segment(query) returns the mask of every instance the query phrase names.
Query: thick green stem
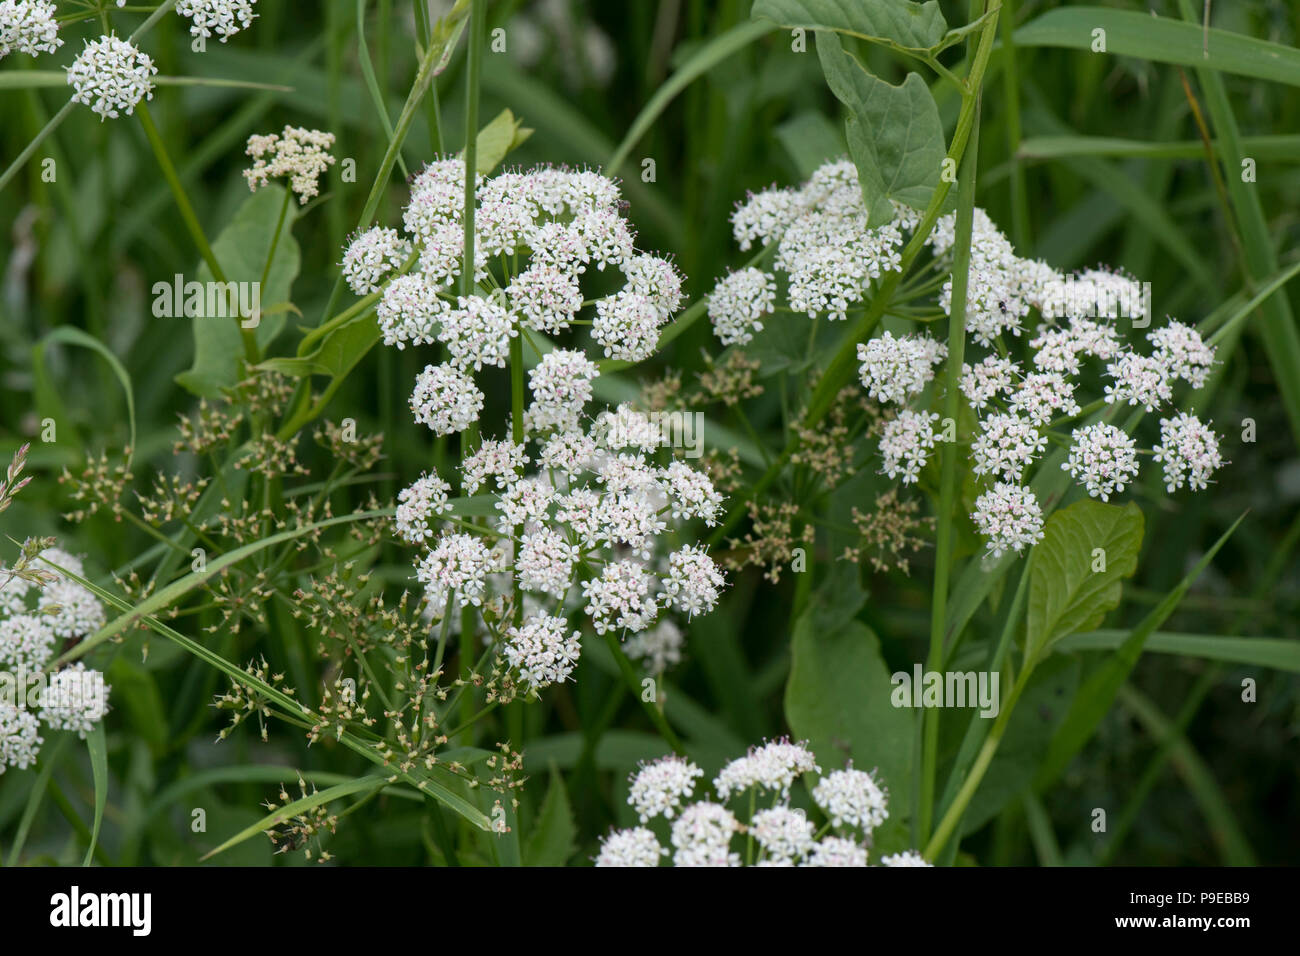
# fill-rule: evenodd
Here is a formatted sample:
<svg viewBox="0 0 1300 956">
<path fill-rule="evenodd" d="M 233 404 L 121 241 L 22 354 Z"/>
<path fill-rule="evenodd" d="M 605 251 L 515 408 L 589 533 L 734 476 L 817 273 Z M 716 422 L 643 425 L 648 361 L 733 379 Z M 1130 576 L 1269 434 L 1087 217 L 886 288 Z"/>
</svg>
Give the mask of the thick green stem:
<svg viewBox="0 0 1300 956">
<path fill-rule="evenodd" d="M 959 386 L 964 356 L 966 308 L 971 254 L 979 134 L 977 101 L 976 118 L 959 175 L 952 280 L 952 288 L 944 401 L 944 426 L 949 421 L 955 423 L 959 415 L 961 394 Z M 957 502 L 958 460 L 965 455 L 956 440 L 943 444 L 937 531 L 935 575 L 933 589 L 928 670 L 937 671 L 943 666 L 945 621 L 953 555 L 954 511 Z M 939 709 L 926 709 L 923 720 L 922 782 L 919 807 L 919 832 L 923 840 L 928 836 L 932 823 L 938 747 Z"/>
</svg>

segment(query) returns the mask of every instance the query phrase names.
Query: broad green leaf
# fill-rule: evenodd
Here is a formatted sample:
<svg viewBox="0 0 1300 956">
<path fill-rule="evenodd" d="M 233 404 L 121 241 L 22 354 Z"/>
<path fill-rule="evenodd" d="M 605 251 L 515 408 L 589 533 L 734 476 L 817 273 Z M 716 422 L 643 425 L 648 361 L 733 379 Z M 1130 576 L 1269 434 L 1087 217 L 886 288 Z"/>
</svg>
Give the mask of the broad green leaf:
<svg viewBox="0 0 1300 956">
<path fill-rule="evenodd" d="M 1070 634 L 1096 628 L 1106 613 L 1119 604 L 1122 578 L 1131 577 L 1136 569 L 1144 522 L 1140 509 L 1131 501 L 1122 506 L 1106 504 L 1087 498 L 1053 514 L 1044 525 L 1044 538 L 1033 549 L 1030 570 L 1030 588 L 1027 611 L 1026 662 L 1033 662 L 1055 641 Z"/>
<path fill-rule="evenodd" d="M 285 194 L 283 187 L 273 184 L 260 189 L 242 203 L 233 218 L 212 244 L 213 253 L 230 283 L 260 283 Z M 191 368 L 176 377 L 176 382 L 195 394 L 211 398 L 237 383 L 244 350 L 238 319 L 221 310 L 209 315 L 205 294 L 203 306 L 191 320 L 196 352 Z M 290 231 L 295 217 L 295 201 L 290 199 L 266 281 L 259 289 L 260 303 L 268 305 L 290 300 L 290 289 L 300 267 L 300 250 Z M 262 317 L 254 333 L 260 346 L 269 344 L 284 325 L 284 313 Z M 214 278 L 204 263 L 194 276 L 180 276 L 182 286 L 193 277 L 207 289 Z M 154 284 L 154 293 L 170 296 L 177 280 L 171 277 Z M 178 316 L 154 319 L 158 322 L 182 322 Z"/>
<path fill-rule="evenodd" d="M 94 809 L 93 826 L 89 843 L 82 866 L 89 866 L 93 858 L 103 819 L 109 781 L 107 763 L 107 747 L 102 719 L 93 728 L 87 738 L 87 742 L 94 785 Z"/>
<path fill-rule="evenodd" d="M 1171 615 L 1183 597 L 1245 517 L 1244 513 L 1216 542 L 1187 574 L 1138 625 L 1114 654 L 1099 668 L 1090 675 L 1076 697 L 1070 712 L 1052 744 L 1035 777 L 1035 788 L 1041 791 L 1059 775 L 1092 735 L 1109 709 L 1137 662 L 1149 636 Z M 1085 627 L 1075 627 L 1074 631 L 1082 631 Z M 1119 585 L 1115 581 L 1116 597 Z"/>
<path fill-rule="evenodd" d="M 891 674 L 881 655 L 879 641 L 870 628 L 854 619 L 827 626 L 827 617 L 816 604 L 796 622 L 792 643 L 792 666 L 785 692 L 785 716 L 795 738 L 808 740 L 824 773 L 843 767 L 848 758 L 860 769 L 878 768 L 880 780 L 889 789 L 889 819 L 876 833 L 876 847 L 881 853 L 909 847 L 908 822 L 910 818 L 915 711 L 893 706 Z"/>
<path fill-rule="evenodd" d="M 522 121 L 516 118 L 509 109 L 503 109 L 497 116 L 479 131 L 476 143 L 476 170 L 481 174 L 486 175 L 492 172 L 503 159 L 532 135 L 533 129 L 522 127 Z"/>
<path fill-rule="evenodd" d="M 327 333 L 313 352 L 302 356 L 269 358 L 260 363 L 259 367 L 295 377 L 305 377 L 311 375 L 325 375 L 334 380 L 346 376 L 382 336 L 373 313 L 367 313 L 356 320 L 332 329 Z"/>
<path fill-rule="evenodd" d="M 826 31 L 817 34 L 817 48 L 825 76 L 833 93 L 850 111 L 846 127 L 849 150 L 857 169 L 869 224 L 877 227 L 895 218 L 891 198 L 919 210 L 925 209 L 939 180 L 946 149 L 941 121 L 932 95 L 920 76 L 910 72 L 901 86 L 894 86 L 872 75 L 855 56 L 844 50 L 838 37 Z"/>
<path fill-rule="evenodd" d="M 937 0 L 917 3 L 906 0 L 756 0 L 751 13 L 751 17 L 769 19 L 784 27 L 837 32 L 910 50 L 928 50 L 941 45 L 947 32 L 947 25 Z"/>
<path fill-rule="evenodd" d="M 557 768 L 552 766 L 550 782 L 543 804 L 534 822 L 533 830 L 528 839 L 524 851 L 524 863 L 529 866 L 563 866 L 576 849 L 577 829 L 563 779 Z"/>
<path fill-rule="evenodd" d="M 1067 5 L 1044 13 L 1015 32 L 1014 41 L 1018 47 L 1057 47 L 1093 51 L 1100 37 L 1095 31 L 1104 31 L 1105 55 L 1135 57 L 1151 61 L 1204 68 L 1293 85 L 1300 85 L 1300 50 L 1228 31 L 1209 29 L 1207 39 L 1201 25 L 1154 16 L 1147 13 L 1090 6 Z"/>
</svg>

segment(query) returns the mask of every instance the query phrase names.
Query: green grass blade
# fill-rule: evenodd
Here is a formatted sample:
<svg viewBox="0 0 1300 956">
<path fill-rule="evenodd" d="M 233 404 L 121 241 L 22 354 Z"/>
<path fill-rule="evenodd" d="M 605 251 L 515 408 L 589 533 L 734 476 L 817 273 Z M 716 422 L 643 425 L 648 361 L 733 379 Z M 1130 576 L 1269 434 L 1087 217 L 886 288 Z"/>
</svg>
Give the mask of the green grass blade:
<svg viewBox="0 0 1300 956">
<path fill-rule="evenodd" d="M 259 834 L 264 833 L 289 820 L 298 814 L 341 798 L 360 793 L 368 794 L 385 786 L 388 777 L 376 775 L 356 779 L 316 792 L 285 805 L 231 837 L 217 847 L 200 857 L 201 863 Z"/>
<path fill-rule="evenodd" d="M 661 85 L 635 119 L 622 140 L 606 163 L 604 169 L 608 175 L 615 175 L 626 160 L 631 150 L 678 94 L 698 78 L 751 43 L 774 30 L 775 26 L 769 22 L 749 21 L 740 24 L 707 42 Z"/>
<path fill-rule="evenodd" d="M 1114 655 L 1081 686 L 1062 725 L 1055 735 L 1035 778 L 1034 789 L 1040 792 L 1054 781 L 1093 734 L 1131 673 L 1149 638 L 1173 612 L 1186 593 L 1245 518 L 1244 512 L 1219 538 L 1188 573 L 1142 621 L 1129 634 Z"/>
<path fill-rule="evenodd" d="M 1257 860 L 1217 782 L 1196 751 L 1149 699 L 1133 688 L 1124 685 L 1119 691 L 1119 700 L 1138 720 L 1156 741 L 1172 740 L 1172 760 L 1201 810 L 1226 866 L 1256 866 Z"/>
<path fill-rule="evenodd" d="M 73 326 L 60 326 L 52 331 L 43 339 L 38 348 L 42 350 L 45 345 L 56 342 L 83 347 L 91 350 L 102 356 L 112 370 L 122 387 L 126 400 L 128 415 L 129 436 L 128 465 L 137 442 L 136 410 L 134 400 L 134 389 L 130 375 L 115 354 L 96 338 Z"/>
<path fill-rule="evenodd" d="M 1148 639 L 1144 649 L 1152 652 L 1220 661 L 1233 664 L 1263 667 L 1300 674 L 1300 641 L 1265 637 L 1237 637 L 1176 632 L 1153 632 Z M 1062 640 L 1054 650 L 1063 653 L 1079 651 L 1112 650 L 1121 647 L 1129 635 L 1124 630 L 1104 629 L 1075 635 Z"/>
<path fill-rule="evenodd" d="M 1094 42 L 1094 30 L 1105 30 L 1105 53 L 1114 56 L 1129 56 L 1152 61 L 1225 72 L 1265 80 L 1300 86 L 1300 50 L 1229 31 L 1214 29 L 1208 30 L 1208 57 L 1204 53 L 1205 34 L 1200 25 L 1142 13 L 1094 6 L 1069 6 L 1048 11 L 1016 31 L 1014 40 L 1018 46 L 1067 48 L 1091 52 Z"/>
<path fill-rule="evenodd" d="M 94 811 L 93 826 L 88 847 L 82 865 L 89 866 L 93 858 L 99 836 L 105 808 L 109 783 L 107 763 L 107 748 L 103 721 L 96 724 L 87 738 L 87 742 L 94 783 Z"/>
<path fill-rule="evenodd" d="M 1205 149 L 1203 141 L 1151 142 L 1113 137 L 1074 135 L 1051 135 L 1027 138 L 1021 141 L 1017 154 L 1020 159 L 1046 160 L 1087 156 L 1113 158 L 1171 159 L 1197 159 L 1204 156 Z M 1256 159 L 1294 161 L 1300 154 L 1300 135 L 1283 134 L 1245 137 L 1241 141 L 1248 155 Z"/>
</svg>

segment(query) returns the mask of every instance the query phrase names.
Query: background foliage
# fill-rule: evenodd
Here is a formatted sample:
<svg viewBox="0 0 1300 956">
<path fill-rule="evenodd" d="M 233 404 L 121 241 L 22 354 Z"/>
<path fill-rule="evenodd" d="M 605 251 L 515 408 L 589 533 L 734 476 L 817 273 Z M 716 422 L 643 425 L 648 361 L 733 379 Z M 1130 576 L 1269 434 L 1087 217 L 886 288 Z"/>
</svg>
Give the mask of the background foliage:
<svg viewBox="0 0 1300 956">
<path fill-rule="evenodd" d="M 1295 319 L 1260 309 L 1217 380 L 1217 427 L 1231 435 L 1253 418 L 1258 433 L 1209 494 L 1171 499 L 1154 480 L 1136 491 L 1147 522 L 1136 572 L 1101 630 L 1065 640 L 1038 675 L 968 816 L 960 859 L 992 863 L 1286 863 L 1300 855 L 1296 749 L 1300 718 L 1297 644 L 1269 646 L 1267 662 L 1212 634 L 1300 641 L 1300 460 L 1294 396 L 1300 375 L 1270 343 L 1268 324 Z M 1220 83 L 1258 174 L 1246 189 L 1262 212 L 1265 241 L 1287 267 L 1300 227 L 1300 83 L 1151 61 L 1113 32 L 1108 56 L 1051 44 L 1042 17 L 1068 4 L 1013 2 L 985 86 L 977 199 L 1020 249 L 1063 270 L 1107 262 L 1152 283 L 1156 312 L 1195 322 L 1270 277 L 1237 184 L 1216 182 L 1198 125 Z M 487 26 L 506 28 L 508 49 L 483 64 L 481 117 L 509 109 L 531 132 L 508 163 L 618 164 L 642 246 L 675 251 L 693 299 L 745 259 L 731 241 L 728 214 L 747 189 L 796 182 L 845 146 L 839 103 L 827 88 L 815 52 L 792 53 L 789 33 L 750 27 L 750 1 L 493 2 Z M 76 110 L 39 149 L 59 170 L 47 183 L 35 158 L 1 191 L 0 457 L 37 436 L 43 417 L 59 421 L 59 441 L 33 444 L 29 468 L 39 476 L 5 515 L 6 536 L 55 535 L 101 577 L 129 566 L 154 542 L 106 514 L 73 528 L 60 518 L 69 505 L 52 476 L 131 440 L 125 393 L 108 362 L 56 330 L 82 329 L 122 361 L 134 400 L 136 475 L 169 466 L 176 421 L 196 400 L 182 385 L 199 349 L 186 321 L 152 316 L 152 283 L 196 272 L 198 256 L 138 123 Z M 254 28 L 196 55 L 178 18 L 163 18 L 143 43 L 165 75 L 251 79 L 286 89 L 162 86 L 150 108 L 200 221 L 213 239 L 236 217 L 260 215 L 240 174 L 246 136 L 292 124 L 335 131 L 337 156 L 356 160 L 356 184 L 331 171 L 324 197 L 285 241 L 284 280 L 297 310 L 269 320 L 261 335 L 324 318 L 346 237 L 356 224 L 387 141 L 361 66 L 362 39 L 390 117 L 397 117 L 418 63 L 408 2 L 295 4 L 262 0 Z M 667 717 L 709 774 L 754 741 L 792 731 L 829 747 L 847 725 L 892 741 L 882 765 L 896 801 L 908 799 L 912 718 L 853 706 L 853 674 L 906 669 L 926 656 L 932 552 L 920 553 L 910 575 L 861 573 L 818 554 L 808 580 L 739 575 L 720 610 L 693 625 L 684 664 L 669 676 Z M 323 789 L 360 771 L 354 754 L 278 729 L 264 745 L 247 729 L 216 745 L 218 673 L 155 639 L 142 662 L 138 635 L 104 656 L 115 708 L 106 725 L 110 789 L 97 858 L 114 864 L 189 863 L 264 815 L 258 805 L 302 772 Z M 525 862 L 586 863 L 609 824 L 627 825 L 626 774 L 667 747 L 606 660 L 589 653 L 574 682 L 527 712 Z M 12 770 L 0 778 L 0 852 L 25 841 L 24 861 L 80 863 L 96 798 L 90 756 L 68 746 L 50 772 Z M 1112 649 L 1247 509 L 1250 513 L 1150 644 L 1092 738 L 1049 789 L 1033 786 L 1052 730 Z M 411 353 L 374 348 L 345 380 L 325 413 L 385 437 L 376 494 L 388 498 L 428 464 L 427 432 L 410 420 L 404 388 L 424 362 Z M 381 812 L 356 812 L 328 846 L 344 863 L 441 863 L 428 806 L 383 795 Z M 416 116 L 402 152 L 406 171 L 463 144 L 463 43 Z M 65 89 L 0 82 L 0 154 L 6 167 L 65 101 Z M 1285 0 L 1215 4 L 1214 27 L 1293 46 L 1300 12 Z M 677 338 L 660 364 L 601 381 L 611 398 L 667 368 L 696 371 L 718 347 L 702 321 Z M 213 639 L 229 659 L 291 666 L 285 645 L 262 629 Z M 623 137 L 677 69 L 707 65 L 621 153 Z M 272 847 L 258 837 L 216 858 L 219 863 L 270 863 Z M 410 570 L 400 548 L 384 547 L 375 568 L 397 590 Z M 900 81 L 898 61 L 876 46 L 859 51 L 877 74 Z M 780 407 L 766 401 L 753 423 L 764 437 L 780 432 Z M 1106 3 L 1109 8 L 1186 15 L 1178 2 Z M 60 64 L 97 25 L 66 25 Z M 386 190 L 376 220 L 397 220 L 404 189 Z M 935 86 L 942 124 L 951 131 L 958 102 Z M 1092 808 L 1108 808 L 1111 841 L 1090 832 Z M 972 625 L 984 637 L 998 628 L 997 610 L 982 609 Z M 823 690 L 839 679 L 847 685 L 814 706 L 801 681 Z M 878 477 L 865 473 L 851 482 L 852 494 L 873 496 Z M 189 808 L 207 808 L 207 834 L 190 832 Z M 965 23 L 965 4 L 941 4 L 951 24 Z M 1258 681 L 1258 702 L 1242 703 L 1241 680 Z M 654 159 L 655 181 L 642 181 L 643 159 Z M 22 77 L 14 56 L 0 77 Z"/>
</svg>

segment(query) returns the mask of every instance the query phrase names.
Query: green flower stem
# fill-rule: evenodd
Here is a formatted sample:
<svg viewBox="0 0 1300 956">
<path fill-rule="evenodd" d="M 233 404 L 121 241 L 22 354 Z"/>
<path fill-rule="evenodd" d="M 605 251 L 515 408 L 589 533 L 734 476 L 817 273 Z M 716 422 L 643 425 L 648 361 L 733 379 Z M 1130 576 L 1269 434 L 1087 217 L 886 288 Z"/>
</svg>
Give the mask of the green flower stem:
<svg viewBox="0 0 1300 956">
<path fill-rule="evenodd" d="M 268 252 L 259 281 L 259 288 L 266 285 L 278 243 L 284 224 L 290 199 L 293 191 L 286 186 L 284 195 Z"/>
<path fill-rule="evenodd" d="M 830 410 L 838 393 L 852 378 L 856 357 L 856 345 L 865 339 L 882 317 L 901 281 L 925 247 L 926 240 L 938 219 L 951 184 L 940 180 L 920 223 L 903 251 L 898 272 L 889 273 L 883 280 L 869 307 L 845 338 L 844 343 L 828 365 L 822 376 L 805 413 L 803 427 L 808 430 L 814 430 Z M 977 95 L 987 68 L 997 30 L 1001 0 L 993 0 L 989 17 L 981 30 L 948 155 L 960 167 L 974 123 Z M 717 545 L 744 517 L 748 503 L 769 487 L 799 447 L 797 431 L 780 455 L 757 481 L 745 492 L 736 496 L 727 516 L 709 538 L 709 545 Z"/>
<path fill-rule="evenodd" d="M 644 710 L 663 738 L 678 756 L 686 756 L 684 747 L 680 739 L 668 723 L 664 715 L 653 702 L 643 700 L 641 683 L 633 666 L 623 649 L 619 640 L 611 631 L 607 630 L 604 635 L 606 642 L 618 665 L 628 688 L 637 699 L 641 700 Z"/>
<path fill-rule="evenodd" d="M 954 832 L 991 762 L 1005 733 L 1011 715 L 1034 669 L 1034 662 L 1030 662 L 1020 674 L 1010 695 L 1004 703 L 994 726 L 979 753 L 961 788 L 926 844 L 922 855 L 928 860 L 934 860 L 942 850 Z"/>
<path fill-rule="evenodd" d="M 947 378 L 944 397 L 944 417 L 955 422 L 959 416 L 960 380 L 964 355 L 966 307 L 971 253 L 979 134 L 977 101 L 976 118 L 959 175 L 947 360 Z M 953 553 L 954 509 L 956 504 L 958 459 L 965 456 L 956 443 L 945 443 L 940 452 L 942 458 L 936 541 L 936 562 L 931 608 L 930 644 L 927 668 L 935 672 L 942 667 L 944 630 Z M 938 746 L 939 709 L 926 709 L 923 716 L 922 782 L 919 798 L 919 832 L 923 840 L 928 836 L 932 822 Z"/>
</svg>

